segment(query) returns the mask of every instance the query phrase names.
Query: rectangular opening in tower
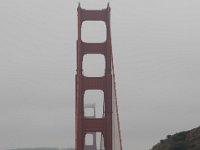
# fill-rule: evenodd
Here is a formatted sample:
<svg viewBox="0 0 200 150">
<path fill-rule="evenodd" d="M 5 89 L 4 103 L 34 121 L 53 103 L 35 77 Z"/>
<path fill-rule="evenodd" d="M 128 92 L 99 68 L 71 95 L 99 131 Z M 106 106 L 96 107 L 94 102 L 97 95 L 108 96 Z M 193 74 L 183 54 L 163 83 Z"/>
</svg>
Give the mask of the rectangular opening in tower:
<svg viewBox="0 0 200 150">
<path fill-rule="evenodd" d="M 86 54 L 88 55 L 84 55 L 83 60 L 83 75 L 87 77 L 100 77 L 104 76 L 105 72 L 105 59 L 104 55 L 98 54 Z"/>
<path fill-rule="evenodd" d="M 101 21 L 84 21 L 82 24 L 81 33 L 81 37 L 82 41 L 89 43 L 98 43 L 105 42 L 106 40 L 106 27 L 105 22 Z"/>
<path fill-rule="evenodd" d="M 85 140 L 84 146 L 84 150 L 105 150 L 104 141 L 103 135 L 102 132 L 88 132 L 85 134 L 85 138 L 84 142 Z"/>
<path fill-rule="evenodd" d="M 84 117 L 89 118 L 93 117 L 94 118 L 103 118 L 104 116 L 104 92 L 101 90 L 86 90 L 84 94 Z M 92 105 L 91 104 L 95 107 L 88 107 L 88 105 Z"/>
</svg>

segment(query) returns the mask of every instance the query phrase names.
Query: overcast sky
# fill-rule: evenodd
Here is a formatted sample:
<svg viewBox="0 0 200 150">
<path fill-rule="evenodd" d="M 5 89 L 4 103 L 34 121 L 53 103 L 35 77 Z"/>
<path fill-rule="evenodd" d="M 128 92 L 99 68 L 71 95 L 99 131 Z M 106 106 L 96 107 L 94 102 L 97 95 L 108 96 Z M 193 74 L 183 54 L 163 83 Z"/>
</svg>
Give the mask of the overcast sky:
<svg viewBox="0 0 200 150">
<path fill-rule="evenodd" d="M 199 126 L 200 122 L 199 116 L 200 112 L 200 29 L 200 4 L 199 0 L 113 0 L 109 2 L 112 9 L 112 37 L 113 51 L 116 74 L 117 89 L 124 150 L 147 150 L 167 135 Z M 78 0 L 0 0 L 0 149 L 16 148 L 21 147 L 74 147 L 75 131 L 74 123 L 75 115 L 75 93 L 76 53 L 77 25 L 77 10 Z M 80 2 L 84 8 L 105 8 L 107 1 L 103 0 L 84 0 Z M 104 32 L 96 26 L 90 26 L 97 30 L 88 32 L 88 39 L 92 39 L 97 35 L 101 40 L 101 36 Z M 94 66 L 98 67 L 97 62 Z"/>
</svg>

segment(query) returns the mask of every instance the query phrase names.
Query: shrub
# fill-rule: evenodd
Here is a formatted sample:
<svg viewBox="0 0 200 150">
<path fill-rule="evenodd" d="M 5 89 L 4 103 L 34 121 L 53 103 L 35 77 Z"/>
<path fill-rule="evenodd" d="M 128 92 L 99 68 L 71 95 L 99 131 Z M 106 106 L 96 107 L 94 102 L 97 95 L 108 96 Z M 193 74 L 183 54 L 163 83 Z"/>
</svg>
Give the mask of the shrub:
<svg viewBox="0 0 200 150">
<path fill-rule="evenodd" d="M 173 144 L 170 148 L 170 150 L 187 150 L 187 148 L 188 148 L 186 144 L 182 143 L 176 143 L 178 144 Z"/>
</svg>

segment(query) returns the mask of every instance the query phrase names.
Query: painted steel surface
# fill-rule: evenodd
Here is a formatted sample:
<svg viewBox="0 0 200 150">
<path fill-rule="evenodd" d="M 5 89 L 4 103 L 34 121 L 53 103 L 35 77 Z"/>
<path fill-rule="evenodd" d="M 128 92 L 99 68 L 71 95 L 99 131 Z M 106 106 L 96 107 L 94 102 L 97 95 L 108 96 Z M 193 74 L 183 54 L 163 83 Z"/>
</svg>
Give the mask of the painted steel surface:
<svg viewBox="0 0 200 150">
<path fill-rule="evenodd" d="M 98 10 L 86 10 L 80 7 L 80 3 L 77 9 L 78 13 L 78 29 L 77 52 L 77 63 L 76 86 L 76 150 L 94 150 L 99 149 L 104 150 L 122 150 L 120 129 L 117 103 L 115 81 L 114 72 L 114 68 L 112 54 L 111 36 L 110 25 L 110 8 L 109 3 L 106 9 Z M 84 94 L 86 90 L 102 90 L 104 94 L 104 112 L 102 118 L 88 117 L 84 117 Z M 82 41 L 81 36 L 81 29 L 83 21 L 104 21 L 106 26 L 106 41 L 102 43 L 87 43 Z M 104 55 L 105 59 L 105 73 L 103 77 L 85 77 L 83 74 L 83 57 L 87 54 L 100 54 Z M 85 140 L 86 134 L 92 133 L 96 143 L 96 132 L 101 132 L 100 148 L 96 148 L 95 146 L 91 146 L 85 145 Z"/>
</svg>

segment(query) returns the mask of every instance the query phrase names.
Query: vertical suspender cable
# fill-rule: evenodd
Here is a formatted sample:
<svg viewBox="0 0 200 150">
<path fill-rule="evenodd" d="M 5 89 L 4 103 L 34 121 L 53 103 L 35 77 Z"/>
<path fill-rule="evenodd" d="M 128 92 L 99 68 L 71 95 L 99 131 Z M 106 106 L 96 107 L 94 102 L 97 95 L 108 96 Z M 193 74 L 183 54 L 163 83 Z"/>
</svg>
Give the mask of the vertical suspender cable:
<svg viewBox="0 0 200 150">
<path fill-rule="evenodd" d="M 119 138 L 120 142 L 119 140 L 120 144 L 120 150 L 124 150 L 122 148 L 122 142 L 121 131 L 120 122 L 119 115 L 118 104 L 117 99 L 118 101 L 117 96 L 117 92 L 116 87 L 115 76 L 114 71 L 115 73 L 114 67 L 113 56 L 113 52 L 111 57 L 112 61 L 111 59 L 112 63 L 111 66 L 112 64 L 112 68 L 113 74 L 112 72 L 113 78 L 113 82 L 114 80 L 113 84 L 114 84 L 115 98 L 115 104 L 117 116 L 118 130 Z"/>
</svg>

